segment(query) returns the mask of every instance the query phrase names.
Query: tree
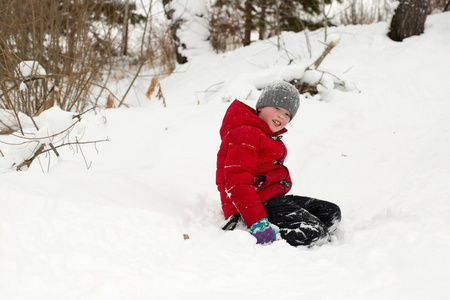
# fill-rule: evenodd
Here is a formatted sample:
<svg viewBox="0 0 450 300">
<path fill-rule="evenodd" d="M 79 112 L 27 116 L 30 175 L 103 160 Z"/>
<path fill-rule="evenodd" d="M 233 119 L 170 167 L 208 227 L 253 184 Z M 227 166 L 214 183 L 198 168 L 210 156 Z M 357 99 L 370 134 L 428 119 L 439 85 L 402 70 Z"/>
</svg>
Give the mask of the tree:
<svg viewBox="0 0 450 300">
<path fill-rule="evenodd" d="M 179 64 L 183 64 L 187 62 L 187 57 L 186 57 L 181 54 L 181 50 L 185 48 L 185 45 L 182 43 L 177 35 L 177 31 L 180 27 L 184 20 L 180 19 L 181 18 L 174 19 L 174 10 L 172 9 L 170 3 L 171 5 L 172 0 L 164 0 L 162 1 L 164 8 L 164 9 L 167 19 L 172 21 L 171 30 L 171 34 L 176 54 L 176 59 Z"/>
<path fill-rule="evenodd" d="M 231 8 L 240 13 L 241 24 L 242 28 L 241 35 L 242 43 L 245 47 L 251 43 L 251 32 L 255 31 L 259 32 L 259 39 L 262 40 L 273 35 L 277 35 L 282 31 L 291 31 L 298 32 L 303 30 L 307 27 L 313 30 L 324 25 L 321 23 L 315 23 L 300 19 L 300 11 L 310 16 L 315 16 L 319 15 L 323 4 L 329 4 L 334 0 L 240 0 L 218 0 L 213 7 L 217 10 L 230 11 Z M 212 26 L 217 25 L 224 27 L 223 21 L 227 21 L 224 17 L 220 23 L 216 19 Z M 220 12 L 216 12 L 213 16 L 220 15 Z M 217 32 L 215 29 L 211 31 Z M 340 2 L 343 0 L 336 0 Z"/>
<path fill-rule="evenodd" d="M 251 32 L 254 27 L 253 25 L 252 18 L 252 13 L 253 5 L 252 0 L 245 0 L 244 15 L 245 22 L 244 27 L 244 34 L 243 45 L 246 46 L 250 45 L 251 41 Z"/>
<path fill-rule="evenodd" d="M 390 29 L 388 35 L 389 38 L 395 41 L 403 41 L 403 39 L 407 38 L 414 35 L 420 35 L 424 30 L 424 25 L 426 20 L 427 14 L 427 6 L 428 2 L 423 0 L 401 0 L 395 12 L 390 25 Z"/>
</svg>

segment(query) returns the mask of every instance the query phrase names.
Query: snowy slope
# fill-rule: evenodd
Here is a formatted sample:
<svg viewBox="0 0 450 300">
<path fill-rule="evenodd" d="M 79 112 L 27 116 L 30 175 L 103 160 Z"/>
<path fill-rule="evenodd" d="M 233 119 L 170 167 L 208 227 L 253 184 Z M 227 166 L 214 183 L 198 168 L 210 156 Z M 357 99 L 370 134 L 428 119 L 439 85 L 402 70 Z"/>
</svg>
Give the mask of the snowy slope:
<svg viewBox="0 0 450 300">
<path fill-rule="evenodd" d="M 450 262 L 450 131 L 448 91 L 450 40 L 450 13 L 428 16 L 425 34 L 397 43 L 386 38 L 387 23 L 330 28 L 333 39 L 342 39 L 320 67 L 346 83 L 346 89 L 331 88 L 323 92 L 320 99 L 303 97 L 299 112 L 284 138 L 289 151 L 287 162 L 294 182 L 293 193 L 329 200 L 342 206 L 343 221 L 331 243 L 310 249 L 292 247 L 281 240 L 270 246 L 256 245 L 254 238 L 244 231 L 223 232 L 219 196 L 214 183 L 216 154 L 219 144 L 218 129 L 230 99 L 238 98 L 254 106 L 261 87 L 272 79 L 288 78 L 298 74 L 322 53 L 323 31 L 311 32 L 312 58 L 308 54 L 304 34 L 283 34 L 284 47 L 278 52 L 276 39 L 258 42 L 230 53 L 214 54 L 208 50 L 195 56 L 175 73 L 161 81 L 168 108 L 156 100 L 147 100 L 144 95 L 150 81 L 140 80 L 127 103 L 140 103 L 139 107 L 99 111 L 86 114 L 73 132 L 85 141 L 108 138 L 109 142 L 85 145 L 81 148 L 60 148 L 62 159 L 37 160 L 27 172 L 11 172 L 7 169 L 13 148 L 0 143 L 5 158 L 0 158 L 0 299 L 226 299 L 238 297 L 253 299 L 440 299 L 447 298 Z M 40 122 L 60 123 L 60 112 L 54 108 L 41 118 Z M 295 64 L 287 65 L 292 57 Z M 91 167 L 86 169 L 84 158 Z M 1 136 L 3 142 L 11 137 Z"/>
</svg>

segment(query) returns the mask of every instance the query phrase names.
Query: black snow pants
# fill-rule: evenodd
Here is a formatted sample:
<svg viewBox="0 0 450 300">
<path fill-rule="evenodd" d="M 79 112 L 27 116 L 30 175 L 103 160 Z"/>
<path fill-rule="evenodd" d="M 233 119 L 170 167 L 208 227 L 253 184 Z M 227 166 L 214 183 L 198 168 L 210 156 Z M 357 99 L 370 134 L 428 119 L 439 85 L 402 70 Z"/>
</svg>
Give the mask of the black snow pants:
<svg viewBox="0 0 450 300">
<path fill-rule="evenodd" d="M 341 212 L 339 207 L 333 203 L 308 197 L 289 195 L 281 197 L 275 197 L 264 202 L 264 206 L 267 213 L 269 222 L 279 227 L 281 236 L 285 240 L 291 245 L 296 246 L 311 246 L 324 243 L 328 240 L 329 234 L 335 231 L 341 220 Z"/>
</svg>

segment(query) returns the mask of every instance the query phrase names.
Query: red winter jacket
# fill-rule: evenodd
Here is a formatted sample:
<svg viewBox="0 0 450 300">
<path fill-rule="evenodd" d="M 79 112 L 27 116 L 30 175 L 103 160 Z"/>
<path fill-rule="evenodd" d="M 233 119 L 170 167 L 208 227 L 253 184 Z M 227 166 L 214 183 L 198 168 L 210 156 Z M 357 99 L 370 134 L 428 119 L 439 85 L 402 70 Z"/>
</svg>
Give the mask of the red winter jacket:
<svg viewBox="0 0 450 300">
<path fill-rule="evenodd" d="M 226 219 L 233 214 L 240 214 L 248 227 L 267 215 L 262 202 L 277 196 L 283 196 L 289 191 L 292 184 L 288 169 L 283 165 L 287 152 L 286 148 L 279 134 L 286 132 L 286 128 L 274 134 L 266 122 L 257 116 L 257 111 L 236 99 L 229 107 L 225 115 L 220 132 L 222 141 L 218 152 L 217 159 L 216 184 L 220 193 L 223 211 Z"/>
</svg>

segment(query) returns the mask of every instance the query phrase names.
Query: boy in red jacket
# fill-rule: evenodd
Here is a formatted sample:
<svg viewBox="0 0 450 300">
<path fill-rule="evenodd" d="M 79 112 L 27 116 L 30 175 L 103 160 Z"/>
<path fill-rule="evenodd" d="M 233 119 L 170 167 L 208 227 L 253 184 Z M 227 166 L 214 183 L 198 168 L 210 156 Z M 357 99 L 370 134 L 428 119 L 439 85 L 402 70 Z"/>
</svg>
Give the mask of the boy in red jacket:
<svg viewBox="0 0 450 300">
<path fill-rule="evenodd" d="M 287 132 L 286 125 L 294 118 L 299 106 L 300 98 L 297 89 L 289 83 L 282 81 L 277 81 L 268 85 L 261 94 L 256 105 L 256 110 L 237 100 L 232 103 L 225 114 L 220 134 L 222 140 L 217 157 L 216 183 L 221 196 L 222 208 L 226 219 L 236 221 L 239 215 L 259 244 L 271 243 L 277 239 L 277 233 L 290 244 L 294 246 L 320 244 L 327 240 L 329 236 L 338 226 L 341 218 L 340 208 L 332 203 L 312 198 L 292 195 L 286 196 L 290 189 L 292 184 L 288 169 L 283 165 L 287 152 L 285 145 L 281 140 L 283 133 Z"/>
</svg>

